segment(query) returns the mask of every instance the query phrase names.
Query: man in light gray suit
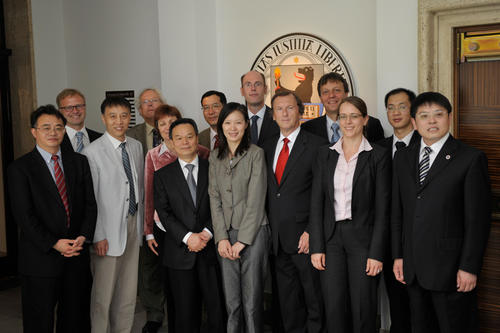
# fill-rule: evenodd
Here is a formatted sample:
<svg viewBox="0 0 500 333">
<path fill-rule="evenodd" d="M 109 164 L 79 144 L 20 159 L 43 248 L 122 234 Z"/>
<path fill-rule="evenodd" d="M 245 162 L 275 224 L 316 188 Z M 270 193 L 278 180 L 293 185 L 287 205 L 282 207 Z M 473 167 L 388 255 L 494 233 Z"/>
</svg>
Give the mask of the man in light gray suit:
<svg viewBox="0 0 500 333">
<path fill-rule="evenodd" d="M 101 106 L 102 120 L 106 128 L 106 132 L 84 149 L 83 153 L 87 156 L 92 174 L 95 195 L 98 207 L 98 214 L 91 255 L 91 267 L 94 279 L 91 297 L 91 310 L 92 332 L 130 332 L 133 322 L 136 301 L 139 249 L 143 228 L 143 184 L 144 162 L 142 147 L 138 141 L 125 136 L 131 116 L 130 104 L 124 98 L 118 97 L 105 98 Z"/>
</svg>

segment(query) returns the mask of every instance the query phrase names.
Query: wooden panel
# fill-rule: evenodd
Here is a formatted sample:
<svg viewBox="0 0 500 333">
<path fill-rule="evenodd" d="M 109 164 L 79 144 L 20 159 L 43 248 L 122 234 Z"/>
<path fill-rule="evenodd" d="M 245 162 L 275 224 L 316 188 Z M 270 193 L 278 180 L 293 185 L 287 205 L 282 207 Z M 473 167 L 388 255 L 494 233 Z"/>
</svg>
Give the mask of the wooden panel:
<svg viewBox="0 0 500 333">
<path fill-rule="evenodd" d="M 500 217 L 499 213 L 500 191 L 500 61 L 485 61 L 455 64 L 455 124 L 454 133 L 459 139 L 485 152 L 488 158 L 489 173 L 493 195 L 492 206 L 493 213 L 491 231 L 485 255 L 483 268 L 478 286 L 479 314 L 481 332 L 491 333 L 499 331 L 500 323 Z"/>
</svg>

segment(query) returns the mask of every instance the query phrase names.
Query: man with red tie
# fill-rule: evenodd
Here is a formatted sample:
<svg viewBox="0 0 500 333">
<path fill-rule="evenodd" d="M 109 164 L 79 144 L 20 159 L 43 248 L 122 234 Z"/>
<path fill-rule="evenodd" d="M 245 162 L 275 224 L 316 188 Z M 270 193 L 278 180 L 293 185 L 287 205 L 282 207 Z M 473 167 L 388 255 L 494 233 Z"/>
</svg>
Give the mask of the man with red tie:
<svg viewBox="0 0 500 333">
<path fill-rule="evenodd" d="M 31 132 L 36 141 L 35 149 L 16 160 L 8 167 L 8 186 L 14 218 L 20 228 L 19 249 L 19 270 L 21 277 L 23 322 L 24 332 L 54 332 L 55 309 L 57 304 L 57 332 L 86 332 L 90 331 L 89 310 L 91 281 L 88 246 L 88 241 L 92 240 L 95 227 L 97 211 L 90 170 L 86 157 L 70 150 L 61 151 L 60 146 L 65 133 L 65 118 L 53 105 L 40 106 L 31 115 Z"/>
<path fill-rule="evenodd" d="M 285 332 L 324 332 L 324 312 L 318 271 L 314 269 L 310 263 L 309 248 L 309 234 L 308 230 L 313 165 L 318 147 L 329 143 L 324 139 L 300 129 L 300 119 L 304 111 L 304 107 L 299 97 L 293 92 L 282 92 L 275 95 L 272 100 L 273 117 L 280 129 L 280 133 L 267 141 L 263 146 L 266 153 L 268 182 L 267 201 L 267 211 L 272 233 L 272 252 L 274 256 L 279 300 Z"/>
</svg>

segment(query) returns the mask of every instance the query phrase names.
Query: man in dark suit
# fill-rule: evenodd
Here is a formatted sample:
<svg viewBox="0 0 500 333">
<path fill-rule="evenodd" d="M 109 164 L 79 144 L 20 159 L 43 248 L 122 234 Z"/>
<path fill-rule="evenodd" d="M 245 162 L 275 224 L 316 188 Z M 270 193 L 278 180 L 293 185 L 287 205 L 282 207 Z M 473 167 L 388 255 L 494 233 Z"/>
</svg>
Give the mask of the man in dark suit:
<svg viewBox="0 0 500 333">
<path fill-rule="evenodd" d="M 65 130 L 65 118 L 53 105 L 38 107 L 31 115 L 31 132 L 36 141 L 35 149 L 16 160 L 8 167 L 8 183 L 10 200 L 14 217 L 20 229 L 19 250 L 19 271 L 21 275 L 23 320 L 24 332 L 54 332 L 54 313 L 57 304 L 57 332 L 88 332 L 90 328 L 89 310 L 91 277 L 88 246 L 86 241 L 92 241 L 96 220 L 97 210 L 89 165 L 85 157 L 72 151 L 65 151 L 60 149 Z"/>
<path fill-rule="evenodd" d="M 325 109 L 325 115 L 305 122 L 302 126 L 303 129 L 316 135 L 324 137 L 331 143 L 336 143 L 342 134 L 338 122 L 338 110 L 340 102 L 349 95 L 349 88 L 346 80 L 338 73 L 331 72 L 322 76 L 318 82 L 318 94 Z M 365 135 L 369 142 L 376 142 L 384 138 L 384 132 L 380 122 L 377 118 L 369 116 L 368 122 L 365 128 L 366 131 Z"/>
<path fill-rule="evenodd" d="M 402 88 L 396 88 L 387 93 L 384 100 L 389 122 L 393 128 L 394 134 L 378 142 L 381 145 L 387 148 L 387 152 L 392 159 L 397 150 L 412 145 L 419 144 L 421 136 L 415 131 L 411 119 L 410 110 L 412 101 L 415 99 L 415 94 L 410 90 Z M 409 300 L 407 291 L 405 286 L 397 281 L 391 269 L 393 261 L 390 247 L 388 245 L 384 261 L 384 266 L 390 269 L 385 269 L 383 275 L 388 297 L 389 298 L 391 322 L 390 333 L 402 333 L 411 332 Z"/>
<path fill-rule="evenodd" d="M 200 305 L 203 298 L 207 312 L 208 331 L 216 333 L 225 332 L 226 323 L 225 318 L 225 312 L 220 275 L 213 238 L 213 233 L 208 192 L 208 161 L 197 156 L 198 132 L 195 122 L 188 118 L 183 118 L 172 123 L 169 134 L 178 155 L 178 160 L 154 172 L 154 193 L 155 208 L 166 231 L 165 235 L 163 263 L 167 268 L 169 282 L 174 295 L 176 332 L 199 332 L 201 321 Z"/>
<path fill-rule="evenodd" d="M 102 134 L 85 127 L 86 108 L 85 97 L 81 92 L 75 89 L 68 88 L 61 91 L 56 98 L 56 102 L 60 111 L 66 119 L 66 129 L 63 140 L 60 147 L 65 150 L 75 151 L 79 153 L 83 150 L 83 148 L 101 136 Z"/>
<path fill-rule="evenodd" d="M 420 144 L 404 148 L 396 154 L 393 165 L 392 228 L 392 250 L 395 261 L 393 269 L 397 280 L 407 284 L 411 310 L 412 332 L 477 332 L 477 302 L 475 289 L 490 228 L 490 189 L 486 157 L 484 153 L 450 136 L 449 129 L 452 122 L 451 105 L 446 97 L 436 92 L 427 92 L 419 95 L 411 105 L 412 122 L 422 137 Z"/>
<path fill-rule="evenodd" d="M 267 90 L 264 75 L 256 71 L 251 71 L 241 76 L 241 94 L 245 99 L 248 110 L 248 114 L 250 121 L 250 126 L 251 142 L 261 147 L 266 140 L 275 135 L 279 134 L 279 128 L 275 121 L 273 120 L 272 109 L 265 105 L 264 101 Z"/>
<path fill-rule="evenodd" d="M 217 131 L 217 123 L 219 114 L 222 109 L 227 102 L 226 97 L 224 93 L 214 90 L 210 90 L 203 94 L 201 98 L 201 108 L 205 119 L 209 126 L 210 127 L 200 132 L 199 137 L 199 143 L 211 151 L 218 147 L 219 141 Z"/>
<path fill-rule="evenodd" d="M 285 332 L 324 332 L 324 313 L 319 276 L 319 272 L 311 266 L 309 252 L 309 233 L 308 229 L 313 165 L 319 146 L 328 144 L 327 140 L 300 129 L 300 118 L 304 111 L 304 107 L 299 97 L 294 92 L 282 92 L 274 95 L 272 101 L 274 118 L 280 129 L 280 133 L 267 141 L 264 145 L 268 169 L 267 206 L 268 217 L 271 227 L 273 244 L 272 249 L 274 257 L 278 291 Z"/>
</svg>

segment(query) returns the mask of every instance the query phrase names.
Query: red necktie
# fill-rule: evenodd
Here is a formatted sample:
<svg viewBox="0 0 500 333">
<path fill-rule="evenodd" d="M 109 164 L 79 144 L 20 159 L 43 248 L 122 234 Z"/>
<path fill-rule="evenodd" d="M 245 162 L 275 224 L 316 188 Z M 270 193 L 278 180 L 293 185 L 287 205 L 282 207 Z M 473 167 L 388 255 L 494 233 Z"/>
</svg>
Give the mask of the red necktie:
<svg viewBox="0 0 500 333">
<path fill-rule="evenodd" d="M 214 149 L 218 148 L 219 144 L 219 139 L 218 134 L 215 134 L 214 139 L 215 137 L 214 148 Z"/>
<path fill-rule="evenodd" d="M 283 142 L 283 147 L 278 157 L 277 163 L 276 165 L 275 174 L 278 184 L 280 184 L 281 180 L 289 155 L 289 150 L 288 145 L 289 139 L 284 137 Z"/>
<path fill-rule="evenodd" d="M 57 188 L 60 196 L 65 208 L 67 217 L 67 227 L 69 227 L 70 220 L 69 207 L 66 190 L 64 175 L 60 166 L 58 162 L 58 158 L 60 158 L 56 155 L 52 155 L 52 159 L 54 162 L 54 171 L 56 183 Z"/>
</svg>

